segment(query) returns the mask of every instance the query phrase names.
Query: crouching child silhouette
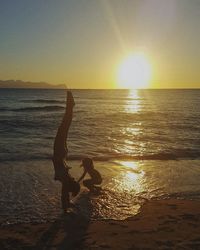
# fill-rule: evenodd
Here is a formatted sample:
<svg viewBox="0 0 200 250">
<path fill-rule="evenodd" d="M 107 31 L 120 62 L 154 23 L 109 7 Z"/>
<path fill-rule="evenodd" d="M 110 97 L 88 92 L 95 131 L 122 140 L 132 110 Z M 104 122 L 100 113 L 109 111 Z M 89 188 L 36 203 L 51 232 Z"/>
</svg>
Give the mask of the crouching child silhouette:
<svg viewBox="0 0 200 250">
<path fill-rule="evenodd" d="M 84 171 L 82 175 L 79 179 L 78 182 L 83 181 L 83 185 L 88 188 L 90 192 L 94 192 L 100 189 L 102 189 L 98 186 L 95 185 L 100 185 L 102 183 L 102 179 L 101 175 L 94 167 L 93 160 L 90 158 L 84 158 L 82 161 L 81 167 L 83 167 Z M 88 173 L 91 178 L 89 179 L 83 180 L 84 178 L 87 173 Z"/>
</svg>

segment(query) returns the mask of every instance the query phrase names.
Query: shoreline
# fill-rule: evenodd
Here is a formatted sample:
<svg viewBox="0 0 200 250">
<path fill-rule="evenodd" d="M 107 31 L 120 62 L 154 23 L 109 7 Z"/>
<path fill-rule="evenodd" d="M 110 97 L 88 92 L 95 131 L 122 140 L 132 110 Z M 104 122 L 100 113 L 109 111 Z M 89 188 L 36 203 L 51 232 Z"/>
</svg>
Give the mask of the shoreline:
<svg viewBox="0 0 200 250">
<path fill-rule="evenodd" d="M 51 223 L 34 223 L 10 225 L 0 227 L 0 249 L 68 249 L 131 249 L 200 249 L 200 201 L 171 199 L 164 200 L 153 200 L 145 202 L 138 214 L 122 221 L 116 220 L 102 220 L 92 221 L 80 214 L 69 213 L 68 215 L 61 216 Z"/>
</svg>

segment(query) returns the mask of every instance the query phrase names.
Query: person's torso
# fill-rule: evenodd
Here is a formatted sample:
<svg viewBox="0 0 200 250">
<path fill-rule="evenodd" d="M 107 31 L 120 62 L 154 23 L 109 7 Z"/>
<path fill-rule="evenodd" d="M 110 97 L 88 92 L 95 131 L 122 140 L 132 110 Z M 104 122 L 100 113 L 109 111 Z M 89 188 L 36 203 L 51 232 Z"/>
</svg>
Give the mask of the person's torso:
<svg viewBox="0 0 200 250">
<path fill-rule="evenodd" d="M 56 160 L 54 157 L 53 162 L 55 173 L 55 180 L 59 180 L 63 179 L 63 177 L 67 178 L 72 179 L 71 175 L 69 173 L 69 168 L 67 168 L 62 160 Z"/>
<path fill-rule="evenodd" d="M 91 177 L 92 178 L 97 180 L 101 180 L 102 178 L 99 172 L 95 169 L 92 169 L 88 171 L 88 173 Z"/>
</svg>

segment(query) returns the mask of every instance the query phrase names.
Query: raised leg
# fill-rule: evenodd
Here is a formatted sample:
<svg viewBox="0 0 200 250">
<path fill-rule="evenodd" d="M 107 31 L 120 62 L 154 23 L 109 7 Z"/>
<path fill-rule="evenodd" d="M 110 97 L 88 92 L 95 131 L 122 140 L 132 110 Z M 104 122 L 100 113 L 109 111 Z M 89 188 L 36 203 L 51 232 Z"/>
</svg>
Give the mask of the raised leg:
<svg viewBox="0 0 200 250">
<path fill-rule="evenodd" d="M 69 91 L 67 91 L 66 109 L 61 123 L 58 129 L 57 136 L 55 137 L 59 137 L 63 138 L 64 143 L 65 142 L 67 138 L 69 128 L 71 124 L 72 120 L 73 112 L 73 108 L 75 104 L 74 99 L 71 92 Z"/>
<path fill-rule="evenodd" d="M 60 160 L 64 160 L 64 159 L 67 155 L 68 151 L 67 148 L 67 144 L 66 142 L 70 125 L 71 125 L 73 113 L 73 108 L 75 104 L 74 101 L 72 94 L 70 91 L 67 91 L 67 97 L 65 114 L 64 115 L 61 123 L 59 127 L 55 138 L 54 145 L 54 159 Z"/>
<path fill-rule="evenodd" d="M 87 179 L 83 181 L 83 185 L 89 189 L 91 191 L 95 190 L 94 189 L 94 184 L 92 179 Z"/>
</svg>

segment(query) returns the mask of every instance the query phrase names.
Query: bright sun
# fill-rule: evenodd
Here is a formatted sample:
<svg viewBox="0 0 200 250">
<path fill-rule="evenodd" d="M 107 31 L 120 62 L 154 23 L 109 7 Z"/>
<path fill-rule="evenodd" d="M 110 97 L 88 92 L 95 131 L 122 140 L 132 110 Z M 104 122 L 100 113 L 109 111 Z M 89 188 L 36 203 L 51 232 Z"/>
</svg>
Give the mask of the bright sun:
<svg viewBox="0 0 200 250">
<path fill-rule="evenodd" d="M 147 88 L 150 82 L 151 74 L 151 66 L 148 60 L 143 53 L 134 53 L 136 54 L 132 54 L 125 58 L 123 62 L 121 63 L 119 67 L 117 81 L 118 79 L 118 86 L 121 88 L 137 89 L 142 88 Z"/>
</svg>

